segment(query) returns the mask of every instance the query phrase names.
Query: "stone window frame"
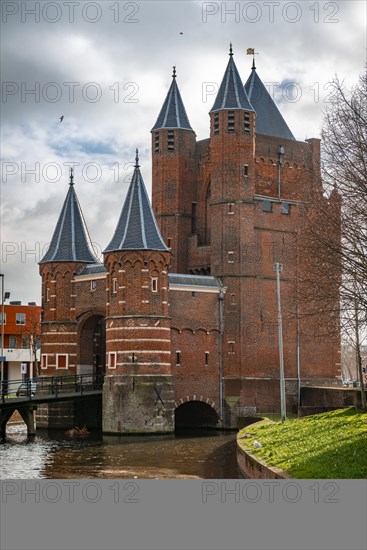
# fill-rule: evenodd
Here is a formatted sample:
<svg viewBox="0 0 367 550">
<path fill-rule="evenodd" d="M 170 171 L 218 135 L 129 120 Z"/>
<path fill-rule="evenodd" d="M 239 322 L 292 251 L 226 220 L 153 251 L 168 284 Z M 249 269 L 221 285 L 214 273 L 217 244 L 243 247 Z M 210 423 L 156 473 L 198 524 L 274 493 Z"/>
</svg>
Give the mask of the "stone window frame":
<svg viewBox="0 0 367 550">
<path fill-rule="evenodd" d="M 69 366 L 69 354 L 65 353 L 56 353 L 56 370 L 68 370 Z M 59 366 L 59 359 L 60 357 L 64 357 L 66 358 L 65 363 L 65 367 L 63 367 Z"/>
<path fill-rule="evenodd" d="M 117 351 L 109 351 L 108 354 L 108 369 L 115 370 L 117 365 Z M 110 359 L 114 358 L 113 361 Z M 113 365 L 113 366 L 110 365 L 114 364 Z"/>
<path fill-rule="evenodd" d="M 151 279 L 151 291 L 154 293 L 158 293 L 158 277 L 156 276 L 152 276 Z"/>
<path fill-rule="evenodd" d="M 117 281 L 118 281 L 117 277 L 113 277 L 115 278 L 112 278 L 112 294 L 117 294 L 118 286 Z"/>
</svg>

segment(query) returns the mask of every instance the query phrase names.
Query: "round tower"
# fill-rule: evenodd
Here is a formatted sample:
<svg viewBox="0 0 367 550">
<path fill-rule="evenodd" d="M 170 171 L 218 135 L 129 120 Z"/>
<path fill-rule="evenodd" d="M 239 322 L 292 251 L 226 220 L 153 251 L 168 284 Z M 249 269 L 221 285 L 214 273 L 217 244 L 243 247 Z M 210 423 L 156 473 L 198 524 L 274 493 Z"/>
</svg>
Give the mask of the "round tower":
<svg viewBox="0 0 367 550">
<path fill-rule="evenodd" d="M 99 262 L 93 253 L 91 242 L 74 186 L 73 169 L 70 173 L 69 189 L 66 197 L 52 238 L 48 250 L 39 263 L 42 280 L 42 308 L 41 319 L 42 341 L 42 360 L 41 365 L 42 375 L 52 375 L 77 374 L 77 359 L 76 355 L 77 327 L 75 303 L 74 277 L 85 265 Z"/>
<path fill-rule="evenodd" d="M 191 127 L 177 83 L 176 67 L 173 67 L 172 82 L 156 122 L 151 131 L 152 135 L 152 203 L 154 212 L 164 240 L 173 253 L 172 262 L 172 271 L 178 273 L 184 273 L 188 271 L 188 239 L 193 230 L 193 224 L 195 223 L 197 199 L 195 161 L 196 135 Z"/>
<path fill-rule="evenodd" d="M 48 250 L 39 263 L 42 280 L 42 299 L 41 322 L 42 341 L 41 354 L 41 376 L 50 376 L 50 385 L 54 376 L 62 376 L 78 374 L 77 355 L 77 333 L 75 277 L 86 265 L 99 263 L 92 250 L 92 245 L 74 187 L 74 178 L 72 168 L 70 174 L 69 188 L 53 235 Z M 36 418 L 38 427 L 53 428 L 66 428 L 74 425 L 76 409 L 73 400 L 55 403 L 38 405 Z"/>
<path fill-rule="evenodd" d="M 171 258 L 171 254 L 163 240 L 155 220 L 140 170 L 137 152 L 134 172 L 114 235 L 104 252 L 104 261 L 106 268 L 106 362 L 107 366 L 103 392 L 103 429 L 104 433 L 169 432 L 174 431 L 174 404 L 171 368 L 170 323 L 168 297 L 168 274 Z"/>
</svg>

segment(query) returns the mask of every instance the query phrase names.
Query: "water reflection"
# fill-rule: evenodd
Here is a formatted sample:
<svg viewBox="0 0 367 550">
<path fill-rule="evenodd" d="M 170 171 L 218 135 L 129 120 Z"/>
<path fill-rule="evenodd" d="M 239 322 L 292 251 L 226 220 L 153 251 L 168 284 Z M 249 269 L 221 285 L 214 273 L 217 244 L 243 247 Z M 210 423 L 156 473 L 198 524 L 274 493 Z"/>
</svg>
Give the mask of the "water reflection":
<svg viewBox="0 0 367 550">
<path fill-rule="evenodd" d="M 110 436 L 92 433 L 86 436 L 72 437 L 65 435 L 64 431 L 51 431 L 39 430 L 34 438 L 28 439 L 25 430 L 18 426 L 8 428 L 7 438 L 1 445 L 0 479 L 45 478 L 51 479 L 82 478 L 181 478 L 226 479 L 239 477 L 236 463 L 235 432 L 226 433 L 213 431 L 157 436 Z"/>
</svg>

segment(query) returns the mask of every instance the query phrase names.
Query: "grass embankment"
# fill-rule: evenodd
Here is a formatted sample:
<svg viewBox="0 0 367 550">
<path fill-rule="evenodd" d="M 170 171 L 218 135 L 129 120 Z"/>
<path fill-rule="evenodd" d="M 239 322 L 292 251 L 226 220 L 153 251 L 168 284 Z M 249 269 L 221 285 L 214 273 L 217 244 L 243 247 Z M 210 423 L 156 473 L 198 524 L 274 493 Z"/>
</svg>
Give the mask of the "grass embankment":
<svg viewBox="0 0 367 550">
<path fill-rule="evenodd" d="M 327 479 L 341 479 L 345 478 L 356 479 L 367 477 L 367 414 L 353 408 L 349 408 L 292 420 L 287 420 L 283 423 L 271 421 L 266 419 L 259 423 L 245 427 L 238 434 L 237 438 L 239 444 L 244 450 L 248 450 L 268 465 L 277 467 L 283 470 L 292 477 L 303 479 L 310 478 Z M 254 446 L 254 441 L 258 441 L 263 446 L 259 448 Z"/>
</svg>

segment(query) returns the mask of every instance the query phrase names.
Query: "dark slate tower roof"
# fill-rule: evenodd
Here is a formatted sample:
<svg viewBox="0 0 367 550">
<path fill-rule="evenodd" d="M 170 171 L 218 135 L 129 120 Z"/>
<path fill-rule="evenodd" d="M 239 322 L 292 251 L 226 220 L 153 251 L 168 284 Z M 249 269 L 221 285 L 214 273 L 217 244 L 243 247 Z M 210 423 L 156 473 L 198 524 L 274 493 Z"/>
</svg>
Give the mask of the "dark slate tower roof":
<svg viewBox="0 0 367 550">
<path fill-rule="evenodd" d="M 232 45 L 230 45 L 230 58 L 216 98 L 213 106 L 210 112 L 226 109 L 232 110 L 241 109 L 249 111 L 254 111 L 250 101 L 245 90 L 233 58 Z"/>
<path fill-rule="evenodd" d="M 74 189 L 73 172 L 71 168 L 70 177 L 69 189 L 60 214 L 49 248 L 44 256 L 39 263 L 41 264 L 51 262 L 81 262 L 91 264 L 99 261 L 94 255 L 91 242 L 76 193 Z"/>
<path fill-rule="evenodd" d="M 245 89 L 250 100 L 256 111 L 256 133 L 286 139 L 295 140 L 293 135 L 269 93 L 256 72 L 255 64 L 253 63 L 252 71 L 245 85 Z"/>
<path fill-rule="evenodd" d="M 173 79 L 165 100 L 155 125 L 153 126 L 152 131 L 164 128 L 167 129 L 172 129 L 176 128 L 183 129 L 192 130 L 176 81 L 176 70 L 173 66 Z"/>
<path fill-rule="evenodd" d="M 134 250 L 156 250 L 167 251 L 169 250 L 166 246 L 159 231 L 139 168 L 138 160 L 138 151 L 136 151 L 136 161 L 134 173 L 132 177 L 130 185 L 115 232 L 111 241 L 104 251 L 104 253 L 113 251 Z"/>
</svg>

